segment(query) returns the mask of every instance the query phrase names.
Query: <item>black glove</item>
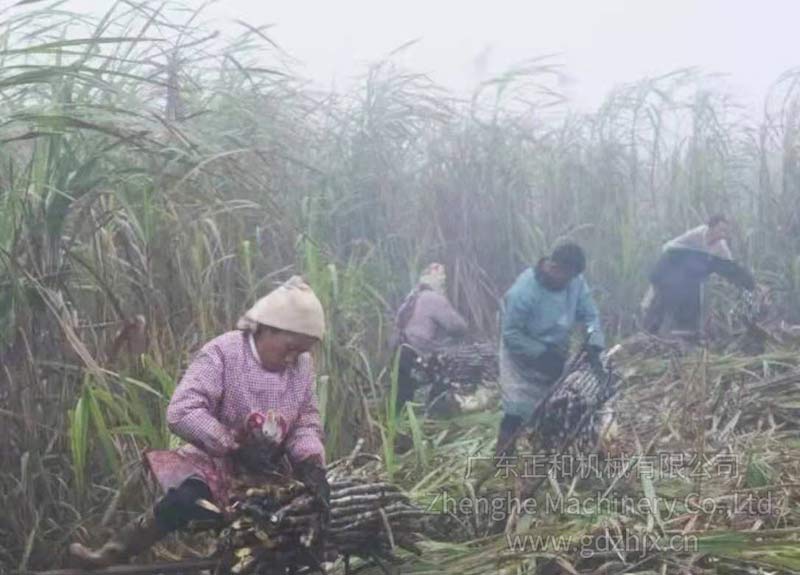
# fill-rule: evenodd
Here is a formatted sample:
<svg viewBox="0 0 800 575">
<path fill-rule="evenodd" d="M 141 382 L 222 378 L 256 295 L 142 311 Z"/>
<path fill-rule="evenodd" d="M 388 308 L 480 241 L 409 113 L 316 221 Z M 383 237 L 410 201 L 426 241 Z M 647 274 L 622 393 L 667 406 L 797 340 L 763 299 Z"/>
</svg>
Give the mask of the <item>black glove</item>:
<svg viewBox="0 0 800 575">
<path fill-rule="evenodd" d="M 566 360 L 565 356 L 559 349 L 554 346 L 548 346 L 548 349 L 536 357 L 533 368 L 538 371 L 550 379 L 555 380 L 559 378 L 563 371 Z"/>
<path fill-rule="evenodd" d="M 583 348 L 584 353 L 585 353 L 590 365 L 594 369 L 604 369 L 602 364 L 601 355 L 604 350 L 604 348 L 600 346 L 591 344 L 586 344 Z"/>
<path fill-rule="evenodd" d="M 243 471 L 248 473 L 257 474 L 267 473 L 276 469 L 278 465 L 282 452 L 281 448 L 273 442 L 267 439 L 261 439 L 250 436 L 241 443 L 241 447 L 232 454 L 234 462 Z"/>
<path fill-rule="evenodd" d="M 756 289 L 756 283 L 755 279 L 753 275 L 750 271 L 745 268 L 740 268 L 740 272 L 738 276 L 738 281 L 737 285 L 747 291 L 751 292 Z"/>
<path fill-rule="evenodd" d="M 294 476 L 311 491 L 314 497 L 315 506 L 320 514 L 320 530 L 312 546 L 309 550 L 310 556 L 314 561 L 318 563 L 324 560 L 324 553 L 326 546 L 326 533 L 330 520 L 330 487 L 327 480 L 325 468 L 317 458 L 311 457 L 294 464 Z"/>
<path fill-rule="evenodd" d="M 721 258 L 712 257 L 712 271 L 722 276 L 735 285 L 748 291 L 752 291 L 756 288 L 756 283 L 752 273 L 747 269 L 735 262 Z"/>
<path fill-rule="evenodd" d="M 299 462 L 295 466 L 295 472 L 296 478 L 306 486 L 311 491 L 320 507 L 325 521 L 328 519 L 330 507 L 330 487 L 327 480 L 325 467 L 315 458 L 309 458 Z"/>
</svg>

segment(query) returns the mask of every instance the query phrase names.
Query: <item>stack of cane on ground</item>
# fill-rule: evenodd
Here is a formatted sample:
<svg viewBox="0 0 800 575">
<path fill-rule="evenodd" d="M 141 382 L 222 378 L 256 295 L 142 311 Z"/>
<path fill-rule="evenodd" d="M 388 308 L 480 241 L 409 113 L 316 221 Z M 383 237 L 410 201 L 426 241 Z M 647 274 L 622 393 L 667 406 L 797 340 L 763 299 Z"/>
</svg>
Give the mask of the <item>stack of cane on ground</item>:
<svg viewBox="0 0 800 575">
<path fill-rule="evenodd" d="M 493 409 L 499 396 L 497 385 L 499 373 L 497 344 L 492 342 L 473 342 L 449 346 L 432 353 L 420 356 L 414 366 L 415 376 L 420 382 L 430 386 L 427 403 L 427 414 L 434 416 L 447 416 Z"/>
<path fill-rule="evenodd" d="M 343 554 L 348 562 L 350 555 L 379 562 L 396 560 L 394 552 L 398 547 L 414 553 L 420 553 L 415 543 L 424 527 L 425 512 L 411 502 L 399 487 L 381 480 L 378 466 L 373 464 L 374 456 L 359 453 L 362 445 L 360 441 L 353 453 L 347 458 L 329 466 L 328 479 L 331 489 L 329 521 L 326 525 L 318 505 L 306 487 L 299 482 L 277 475 L 265 478 L 261 484 L 248 486 L 237 496 L 232 508 L 234 520 L 220 535 L 218 548 L 226 565 L 236 574 L 267 573 L 283 573 L 304 566 L 320 570 L 323 563 Z"/>
<path fill-rule="evenodd" d="M 499 376 L 498 355 L 498 347 L 496 343 L 490 342 L 479 342 L 449 346 L 425 356 L 419 358 L 416 368 L 420 373 L 421 379 L 443 389 L 454 385 L 459 386 L 471 385 L 472 387 L 482 384 L 496 382 Z"/>
</svg>

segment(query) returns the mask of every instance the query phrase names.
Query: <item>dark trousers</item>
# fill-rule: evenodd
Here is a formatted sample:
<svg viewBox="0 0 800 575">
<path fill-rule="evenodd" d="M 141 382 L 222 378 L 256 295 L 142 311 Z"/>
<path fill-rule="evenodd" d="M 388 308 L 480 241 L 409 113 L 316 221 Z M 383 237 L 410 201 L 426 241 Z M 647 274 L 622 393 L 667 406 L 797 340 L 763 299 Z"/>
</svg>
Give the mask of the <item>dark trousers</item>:
<svg viewBox="0 0 800 575">
<path fill-rule="evenodd" d="M 701 315 L 701 284 L 696 283 L 677 287 L 653 285 L 654 296 L 644 313 L 643 326 L 646 331 L 653 334 L 657 334 L 667 316 L 672 318 L 674 329 L 685 331 L 699 331 Z"/>
<path fill-rule="evenodd" d="M 397 387 L 396 410 L 397 414 L 401 413 L 403 408 L 407 402 L 412 400 L 418 384 L 414 377 L 413 368 L 418 358 L 417 352 L 409 346 L 404 345 L 399 348 L 400 357 L 399 358 Z"/>
<path fill-rule="evenodd" d="M 181 483 L 178 487 L 169 489 L 166 493 L 156 504 L 154 508 L 155 523 L 164 534 L 185 529 L 192 522 L 203 522 L 214 523 L 222 520 L 221 516 L 198 505 L 197 501 L 202 498 L 211 502 L 212 494 L 207 484 L 199 478 L 192 477 Z"/>
<path fill-rule="evenodd" d="M 515 451 L 515 436 L 524 423 L 523 417 L 505 414 L 500 424 L 495 453 L 495 457 L 510 457 L 514 455 Z"/>
</svg>

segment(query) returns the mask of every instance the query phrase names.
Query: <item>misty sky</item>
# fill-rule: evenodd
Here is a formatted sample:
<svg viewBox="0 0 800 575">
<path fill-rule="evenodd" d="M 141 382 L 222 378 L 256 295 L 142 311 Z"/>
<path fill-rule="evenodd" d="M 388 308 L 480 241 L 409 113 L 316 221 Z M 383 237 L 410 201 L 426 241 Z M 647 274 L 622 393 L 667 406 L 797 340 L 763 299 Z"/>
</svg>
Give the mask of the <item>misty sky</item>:
<svg viewBox="0 0 800 575">
<path fill-rule="evenodd" d="M 343 88 L 364 69 L 364 62 L 375 60 L 412 39 L 421 40 L 403 56 L 403 62 L 414 70 L 429 73 L 434 79 L 457 91 L 469 90 L 479 79 L 500 72 L 518 61 L 547 54 L 556 54 L 571 82 L 562 87 L 579 106 L 596 106 L 613 85 L 687 66 L 700 66 L 704 71 L 724 73 L 745 102 L 757 106 L 771 83 L 786 69 L 800 64 L 800 0 L 441 0 L 221 0 L 207 9 L 208 19 L 225 30 L 231 30 L 230 19 L 239 18 L 253 24 L 274 23 L 270 36 L 303 64 L 297 70 L 323 87 Z M 71 0 L 71 7 L 100 6 L 107 2 Z M 183 0 L 199 6 L 203 0 Z"/>
</svg>

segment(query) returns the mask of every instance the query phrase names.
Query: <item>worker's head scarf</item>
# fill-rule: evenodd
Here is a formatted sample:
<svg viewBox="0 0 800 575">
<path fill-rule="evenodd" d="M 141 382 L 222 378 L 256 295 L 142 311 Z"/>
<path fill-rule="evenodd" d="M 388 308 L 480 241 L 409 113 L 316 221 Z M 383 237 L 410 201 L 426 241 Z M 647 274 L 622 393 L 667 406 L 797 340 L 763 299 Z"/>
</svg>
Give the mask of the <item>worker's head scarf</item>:
<svg viewBox="0 0 800 575">
<path fill-rule="evenodd" d="M 294 276 L 282 285 L 257 301 L 238 321 L 237 328 L 246 331 L 254 332 L 259 324 L 282 330 L 310 336 L 321 340 L 325 330 L 325 320 L 323 308 L 319 300 L 312 290 L 300 276 Z"/>
<path fill-rule="evenodd" d="M 445 268 L 442 264 L 433 262 L 424 271 L 420 277 L 419 281 L 419 285 L 423 285 L 428 287 L 434 291 L 440 293 L 444 293 L 446 288 L 446 273 Z"/>
</svg>

